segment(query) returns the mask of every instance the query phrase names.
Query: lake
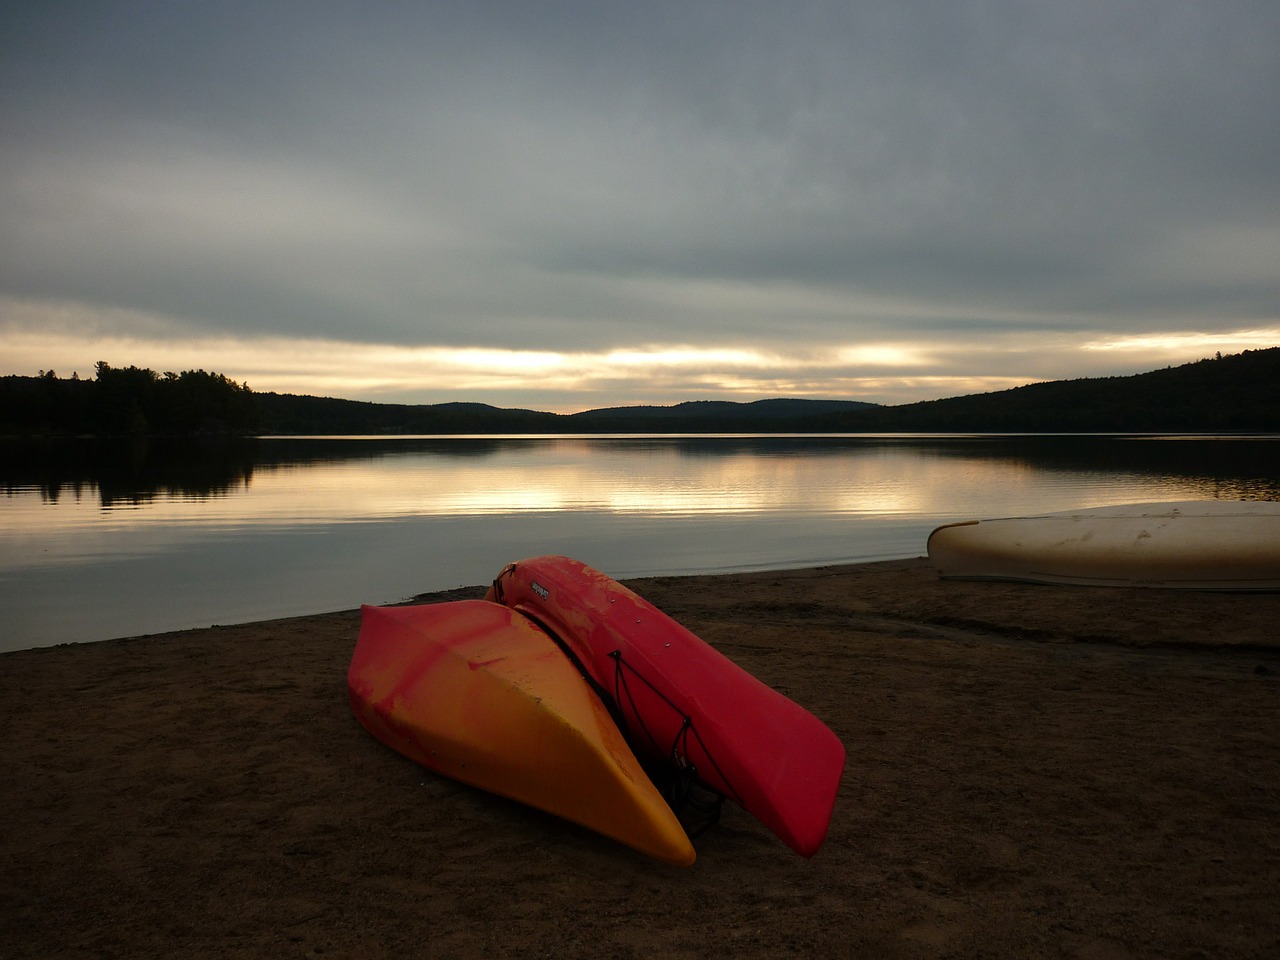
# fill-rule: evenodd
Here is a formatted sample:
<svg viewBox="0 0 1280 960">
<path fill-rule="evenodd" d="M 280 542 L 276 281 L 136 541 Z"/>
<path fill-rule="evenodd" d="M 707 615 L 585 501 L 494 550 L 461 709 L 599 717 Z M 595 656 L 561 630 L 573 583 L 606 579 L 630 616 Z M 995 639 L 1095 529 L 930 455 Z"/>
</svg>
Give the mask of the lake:
<svg viewBox="0 0 1280 960">
<path fill-rule="evenodd" d="M 929 531 L 943 522 L 1148 500 L 1280 498 L 1280 437 L 1030 436 L 722 436 L 281 438 L 228 441 L 0 441 L 0 520 L 0 604 L 5 628 L 0 651 L 338 610 L 490 581 L 507 562 L 542 553 L 570 554 L 616 577 L 740 571 L 922 556 Z"/>
</svg>

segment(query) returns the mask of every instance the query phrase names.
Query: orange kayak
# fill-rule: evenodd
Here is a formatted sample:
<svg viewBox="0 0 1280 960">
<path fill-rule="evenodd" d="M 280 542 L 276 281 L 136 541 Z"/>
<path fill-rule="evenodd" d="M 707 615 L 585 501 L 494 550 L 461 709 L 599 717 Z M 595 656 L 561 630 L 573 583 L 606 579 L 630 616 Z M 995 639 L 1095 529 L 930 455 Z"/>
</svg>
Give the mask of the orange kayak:
<svg viewBox="0 0 1280 960">
<path fill-rule="evenodd" d="M 686 866 L 695 860 L 693 847 L 676 817 L 641 768 L 605 707 L 551 638 L 535 624 L 509 608 L 480 599 L 428 605 L 362 608 L 362 626 L 348 673 L 349 694 L 356 719 L 378 740 L 433 771 L 576 822 L 666 863 Z"/>
</svg>

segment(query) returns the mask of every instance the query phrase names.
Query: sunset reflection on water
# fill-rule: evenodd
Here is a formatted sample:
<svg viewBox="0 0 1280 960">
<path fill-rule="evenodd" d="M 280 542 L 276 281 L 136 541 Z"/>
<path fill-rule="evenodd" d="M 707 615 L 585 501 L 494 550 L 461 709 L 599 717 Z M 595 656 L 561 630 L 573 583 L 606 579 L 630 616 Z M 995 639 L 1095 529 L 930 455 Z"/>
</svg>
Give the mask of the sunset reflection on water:
<svg viewBox="0 0 1280 960">
<path fill-rule="evenodd" d="M 346 608 L 489 579 L 510 559 L 552 552 L 572 554 L 618 577 L 794 566 L 922 555 L 928 531 L 941 522 L 1137 501 L 1280 496 L 1275 440 L 1166 444 L 1054 438 L 577 438 L 260 441 L 249 456 L 209 458 L 210 475 L 196 476 L 190 457 L 177 469 L 147 458 L 102 473 L 6 477 L 0 504 L 0 603 L 15 611 L 17 646 Z"/>
</svg>

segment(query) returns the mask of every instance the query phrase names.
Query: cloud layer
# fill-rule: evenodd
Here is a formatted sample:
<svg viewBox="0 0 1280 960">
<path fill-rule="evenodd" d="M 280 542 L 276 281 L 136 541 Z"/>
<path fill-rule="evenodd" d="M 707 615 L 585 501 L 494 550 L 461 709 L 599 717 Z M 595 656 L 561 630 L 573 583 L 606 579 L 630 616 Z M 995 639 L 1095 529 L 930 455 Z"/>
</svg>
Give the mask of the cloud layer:
<svg viewBox="0 0 1280 960">
<path fill-rule="evenodd" d="M 710 396 L 835 395 L 896 402 L 1053 377 L 1127 372 L 1280 339 L 1280 143 L 1280 9 L 1273 3 L 667 3 L 499 2 L 366 5 L 323 2 L 155 6 L 119 3 L 4 11 L 0 81 L 0 339 L 4 374 L 91 367 L 96 358 L 179 370 L 203 365 L 263 388 L 428 401 L 458 396 L 553 409 Z"/>
</svg>

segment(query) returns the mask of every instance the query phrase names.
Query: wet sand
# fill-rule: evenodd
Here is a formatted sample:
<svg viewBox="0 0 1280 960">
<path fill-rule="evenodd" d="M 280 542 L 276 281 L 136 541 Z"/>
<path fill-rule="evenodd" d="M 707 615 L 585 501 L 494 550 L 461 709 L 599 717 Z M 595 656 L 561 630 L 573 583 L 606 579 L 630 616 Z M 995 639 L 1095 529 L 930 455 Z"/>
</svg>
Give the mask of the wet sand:
<svg viewBox="0 0 1280 960">
<path fill-rule="evenodd" d="M 826 846 L 811 860 L 800 859 L 742 810 L 727 805 L 721 823 L 697 841 L 698 862 L 689 869 L 666 867 L 567 822 L 432 775 L 381 746 L 356 724 L 346 703 L 345 672 L 359 624 L 356 611 L 0 655 L 0 956 L 7 957 L 816 957 L 1278 957 L 1280 939 L 1280 596 L 939 581 L 924 559 L 729 576 L 649 578 L 629 585 L 749 670 L 823 718 L 850 751 Z M 420 598 L 427 601 L 483 595 L 480 587 Z"/>
</svg>

